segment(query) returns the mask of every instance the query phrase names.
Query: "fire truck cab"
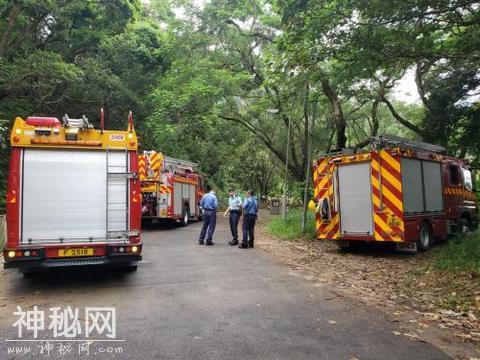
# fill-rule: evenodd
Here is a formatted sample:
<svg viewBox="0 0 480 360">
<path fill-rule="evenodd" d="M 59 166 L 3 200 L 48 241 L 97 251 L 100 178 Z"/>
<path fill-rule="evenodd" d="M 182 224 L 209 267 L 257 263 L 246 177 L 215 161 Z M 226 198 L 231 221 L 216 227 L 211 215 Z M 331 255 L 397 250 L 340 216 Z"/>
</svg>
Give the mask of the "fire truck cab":
<svg viewBox="0 0 480 360">
<path fill-rule="evenodd" d="M 200 219 L 201 215 L 199 203 L 204 193 L 204 181 L 202 176 L 195 171 L 197 164 L 187 161 L 166 156 L 161 153 L 154 151 L 145 151 L 144 154 L 139 156 L 139 171 L 141 183 L 142 199 L 142 220 L 150 222 L 162 219 L 169 219 L 180 223 L 181 225 L 186 226 L 191 219 Z"/>
<path fill-rule="evenodd" d="M 140 237 L 141 225 L 141 196 L 137 165 L 137 138 L 133 126 L 133 118 L 130 112 L 127 131 L 103 131 L 103 110 L 100 130 L 95 130 L 86 118 L 72 119 L 65 116 L 62 123 L 55 117 L 42 117 L 16 118 L 11 134 L 11 152 L 7 196 L 7 244 L 4 250 L 5 268 L 18 268 L 26 274 L 40 269 L 73 266 L 113 264 L 134 270 L 141 259 L 142 242 Z"/>
<path fill-rule="evenodd" d="M 357 151 L 346 149 L 340 152 L 327 154 L 316 161 L 313 169 L 315 199 L 317 203 L 316 222 L 316 234 L 318 239 L 336 240 L 341 247 L 348 246 L 355 242 L 367 241 L 392 242 L 396 244 L 397 249 L 410 251 L 427 250 L 435 240 L 444 240 L 451 234 L 466 231 L 470 228 L 476 227 L 478 211 L 472 170 L 467 161 L 446 155 L 446 149 L 440 146 L 408 140 L 393 136 L 383 136 L 372 139 L 372 149 L 368 151 Z"/>
</svg>

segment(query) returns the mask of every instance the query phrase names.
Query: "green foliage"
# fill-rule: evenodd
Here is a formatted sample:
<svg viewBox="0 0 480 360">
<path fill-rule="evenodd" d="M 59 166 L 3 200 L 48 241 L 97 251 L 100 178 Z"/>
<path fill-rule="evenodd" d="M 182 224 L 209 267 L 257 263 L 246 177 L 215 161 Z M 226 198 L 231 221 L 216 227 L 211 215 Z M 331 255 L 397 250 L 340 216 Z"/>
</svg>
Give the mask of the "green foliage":
<svg viewBox="0 0 480 360">
<path fill-rule="evenodd" d="M 478 40 L 480 14 L 472 3 L 459 0 L 420 0 L 390 1 L 386 7 L 384 1 L 359 0 L 355 1 L 334 0 L 297 2 L 278 0 L 275 7 L 281 15 L 285 30 L 279 40 L 279 47 L 285 53 L 281 66 L 299 69 L 330 81 L 336 92 L 345 98 L 352 97 L 357 101 L 367 100 L 364 105 L 375 104 L 374 98 L 387 105 L 393 97 L 387 93 L 406 72 L 413 72 L 424 111 L 419 120 L 394 104 L 387 107 L 397 121 L 421 138 L 447 146 L 451 152 L 463 156 L 468 156 L 478 162 L 480 149 L 471 132 L 477 125 L 478 72 L 480 63 Z M 349 139 L 359 137 L 361 128 L 356 129 L 357 135 L 352 135 L 351 119 L 346 118 L 349 125 Z"/>
<path fill-rule="evenodd" d="M 473 272 L 480 275 L 480 232 L 475 232 L 451 240 L 442 250 L 438 257 L 435 259 L 434 268 L 439 270 L 454 271 L 456 270 Z"/>
<path fill-rule="evenodd" d="M 165 39 L 160 28 L 149 18 L 139 20 L 140 2 L 136 0 L 118 0 L 102 2 L 78 1 L 68 2 L 52 0 L 26 1 L 0 1 L 0 117 L 10 126 L 16 116 L 43 115 L 62 117 L 66 113 L 75 118 L 84 114 L 97 126 L 100 106 L 105 108 L 107 128 L 125 128 L 127 111 L 133 110 L 136 118 L 136 128 L 142 131 L 143 121 L 150 112 L 149 96 L 168 66 L 168 59 L 165 53 Z M 0 210 L 3 206 L 8 156 L 8 148 L 3 147 L 0 162 Z"/>
<path fill-rule="evenodd" d="M 282 239 L 287 240 L 294 240 L 304 236 L 308 238 L 314 239 L 315 235 L 315 216 L 314 212 L 310 211 L 307 212 L 306 232 L 302 233 L 301 229 L 301 225 L 302 211 L 298 209 L 290 209 L 287 214 L 286 219 L 284 219 L 280 216 L 275 217 L 271 220 L 267 226 L 267 231 L 271 234 Z"/>
<path fill-rule="evenodd" d="M 9 134 L 8 121 L 0 119 L 0 190 L 5 190 L 6 188 L 8 176 L 7 175 L 8 164 L 9 142 Z M 5 196 L 0 196 L 0 214 L 4 214 L 5 210 L 5 203 L 6 199 Z"/>
<path fill-rule="evenodd" d="M 346 146 L 365 146 L 369 136 L 386 133 L 433 141 L 447 146 L 454 153 L 480 164 L 479 107 L 475 97 L 479 86 L 479 13 L 474 5 L 460 0 L 407 0 L 403 1 L 357 0 L 294 1 L 288 0 L 211 0 L 198 7 L 192 0 L 114 0 L 110 1 L 0 0 L 0 116 L 9 126 L 15 117 L 32 115 L 77 116 L 84 114 L 98 126 L 99 107 L 105 107 L 107 128 L 124 128 L 127 111 L 133 110 L 143 150 L 155 149 L 170 155 L 195 161 L 211 183 L 223 191 L 232 185 L 240 189 L 253 188 L 260 195 L 282 192 L 284 164 L 288 156 L 289 194 L 296 199 L 302 197 L 310 143 L 316 152 Z M 405 104 L 395 98 L 395 86 L 405 73 L 414 74 L 421 101 L 415 104 Z M 5 147 L 0 162 L 0 179 L 6 179 L 8 151 Z M 4 192 L 4 180 L 0 180 L 0 192 Z M 287 140 L 289 124 L 292 132 Z"/>
</svg>

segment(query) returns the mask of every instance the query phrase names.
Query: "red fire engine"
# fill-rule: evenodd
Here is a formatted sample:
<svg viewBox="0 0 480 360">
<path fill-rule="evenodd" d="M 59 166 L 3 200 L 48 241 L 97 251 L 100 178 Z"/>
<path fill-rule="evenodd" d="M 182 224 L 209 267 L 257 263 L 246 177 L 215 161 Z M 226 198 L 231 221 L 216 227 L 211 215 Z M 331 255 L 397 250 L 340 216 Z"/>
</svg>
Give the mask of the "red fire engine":
<svg viewBox="0 0 480 360">
<path fill-rule="evenodd" d="M 131 113 L 127 131 L 107 131 L 103 129 L 103 110 L 100 130 L 94 130 L 87 118 L 71 119 L 65 116 L 63 126 L 57 118 L 43 117 L 16 118 L 11 135 L 11 152 L 7 196 L 7 245 L 4 251 L 5 268 L 18 268 L 26 274 L 39 269 L 68 266 L 114 264 L 134 270 L 141 259 L 141 201 L 140 184 L 137 174 L 137 148 L 138 144 Z"/>
<path fill-rule="evenodd" d="M 392 136 L 383 136 L 372 139 L 372 150 L 359 152 L 348 150 L 323 156 L 317 160 L 314 166 L 314 195 L 317 203 L 316 224 L 316 238 L 336 240 L 340 246 L 347 246 L 358 241 L 370 241 L 393 242 L 397 245 L 397 249 L 426 251 L 435 240 L 445 240 L 449 234 L 465 231 L 477 225 L 477 204 L 472 170 L 467 161 L 446 155 L 446 149 L 435 145 L 408 140 Z"/>
<path fill-rule="evenodd" d="M 154 151 L 145 151 L 143 155 L 139 156 L 139 171 L 141 183 L 142 199 L 142 218 L 147 221 L 152 221 L 160 219 L 171 219 L 181 223 L 185 227 L 191 219 L 199 219 L 202 215 L 198 204 L 204 193 L 204 184 L 202 176 L 195 172 L 197 164 L 187 161 L 168 157 Z"/>
</svg>

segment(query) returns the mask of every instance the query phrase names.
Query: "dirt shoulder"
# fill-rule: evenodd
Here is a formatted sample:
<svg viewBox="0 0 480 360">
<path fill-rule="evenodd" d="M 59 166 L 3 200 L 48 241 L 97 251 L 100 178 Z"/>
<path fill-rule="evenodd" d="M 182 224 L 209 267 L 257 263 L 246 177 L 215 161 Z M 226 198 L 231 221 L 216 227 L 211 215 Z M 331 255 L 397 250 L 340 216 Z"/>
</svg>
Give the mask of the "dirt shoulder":
<svg viewBox="0 0 480 360">
<path fill-rule="evenodd" d="M 398 324 L 398 331 L 394 332 L 397 336 L 407 336 L 413 340 L 430 342 L 451 356 L 458 359 L 480 359 L 480 280 L 471 277 L 475 274 L 450 274 L 434 271 L 431 266 L 432 261 L 438 252 L 434 247 L 429 253 L 409 254 L 399 253 L 383 248 L 368 247 L 353 251 L 340 251 L 334 243 L 300 239 L 293 241 L 281 240 L 267 233 L 266 227 L 270 219 L 269 215 L 259 218 L 256 245 L 261 249 L 269 253 L 280 262 L 308 276 L 314 276 L 317 281 L 332 285 L 337 288 L 339 296 L 347 296 L 375 305 L 381 309 L 390 321 Z"/>
</svg>

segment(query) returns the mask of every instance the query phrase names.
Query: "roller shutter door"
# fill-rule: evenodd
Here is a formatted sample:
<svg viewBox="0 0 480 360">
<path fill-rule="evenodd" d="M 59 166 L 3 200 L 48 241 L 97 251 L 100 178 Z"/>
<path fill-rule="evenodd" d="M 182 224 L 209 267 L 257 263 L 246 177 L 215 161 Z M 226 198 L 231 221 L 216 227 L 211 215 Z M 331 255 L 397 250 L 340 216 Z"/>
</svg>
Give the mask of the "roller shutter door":
<svg viewBox="0 0 480 360">
<path fill-rule="evenodd" d="M 23 242 L 60 241 L 78 241 L 83 239 L 106 237 L 106 152 L 94 151 L 83 151 L 39 149 L 25 149 L 23 159 L 22 225 L 21 230 Z"/>
<path fill-rule="evenodd" d="M 370 163 L 359 163 L 361 164 L 342 165 L 338 166 L 338 187 L 340 215 L 341 233 L 362 234 L 367 234 L 371 235 L 373 231 L 372 200 L 370 174 Z"/>
</svg>

